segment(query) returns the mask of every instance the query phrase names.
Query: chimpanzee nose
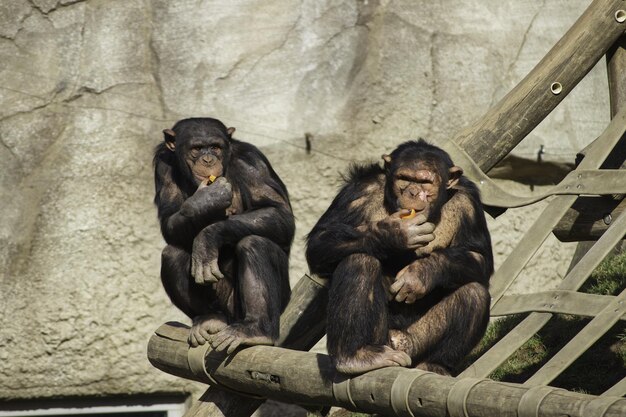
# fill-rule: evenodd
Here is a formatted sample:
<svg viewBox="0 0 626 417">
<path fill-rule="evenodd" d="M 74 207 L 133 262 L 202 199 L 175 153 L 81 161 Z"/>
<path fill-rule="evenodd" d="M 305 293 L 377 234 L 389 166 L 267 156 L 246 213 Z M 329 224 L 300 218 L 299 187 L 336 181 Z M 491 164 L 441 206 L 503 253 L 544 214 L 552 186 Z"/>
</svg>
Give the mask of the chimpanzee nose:
<svg viewBox="0 0 626 417">
<path fill-rule="evenodd" d="M 202 156 L 202 161 L 205 165 L 209 166 L 213 165 L 216 161 L 216 159 L 214 155 L 208 154 Z"/>
</svg>

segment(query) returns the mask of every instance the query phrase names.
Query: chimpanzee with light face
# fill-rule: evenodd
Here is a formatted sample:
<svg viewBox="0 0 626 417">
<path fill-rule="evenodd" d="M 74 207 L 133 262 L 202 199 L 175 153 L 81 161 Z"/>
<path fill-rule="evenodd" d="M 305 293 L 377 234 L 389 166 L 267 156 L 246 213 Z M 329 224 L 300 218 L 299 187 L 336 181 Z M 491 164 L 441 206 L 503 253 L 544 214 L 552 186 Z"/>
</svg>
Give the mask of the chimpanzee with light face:
<svg viewBox="0 0 626 417">
<path fill-rule="evenodd" d="M 192 347 L 209 342 L 214 349 L 230 353 L 240 345 L 272 344 L 278 336 L 279 316 L 289 300 L 288 257 L 295 230 L 294 220 L 286 188 L 264 155 L 253 145 L 231 138 L 235 128 L 227 128 L 219 120 L 208 118 L 192 118 L 178 121 L 172 129 L 164 129 L 164 141 L 156 147 L 154 158 L 156 195 L 155 200 L 163 236 L 168 244 L 162 254 L 161 278 L 166 291 L 173 303 L 193 320 L 189 341 Z"/>
<path fill-rule="evenodd" d="M 307 259 L 312 272 L 331 279 L 328 307 L 327 347 L 338 371 L 349 374 L 356 374 L 387 366 L 411 366 L 444 374 L 452 374 L 455 366 L 474 346 L 482 336 L 488 322 L 489 303 L 488 282 L 493 270 L 493 259 L 490 238 L 477 188 L 440 148 L 420 140 L 404 142 L 389 155 L 384 155 L 384 168 L 376 164 L 353 167 L 346 183 L 308 236 Z"/>
</svg>

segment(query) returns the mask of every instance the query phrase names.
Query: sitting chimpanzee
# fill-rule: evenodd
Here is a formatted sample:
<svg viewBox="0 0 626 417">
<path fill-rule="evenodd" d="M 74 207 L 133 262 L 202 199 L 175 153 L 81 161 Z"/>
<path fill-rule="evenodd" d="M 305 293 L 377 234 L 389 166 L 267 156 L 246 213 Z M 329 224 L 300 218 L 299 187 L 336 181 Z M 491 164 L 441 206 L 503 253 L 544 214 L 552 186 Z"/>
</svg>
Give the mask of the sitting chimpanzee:
<svg viewBox="0 0 626 417">
<path fill-rule="evenodd" d="M 404 142 L 389 155 L 384 155 L 384 169 L 377 164 L 353 167 L 347 182 L 308 236 L 307 259 L 312 272 L 331 278 L 328 313 L 327 346 L 338 371 L 353 374 L 388 366 L 412 366 L 444 374 L 450 374 L 459 360 L 465 356 L 481 338 L 488 322 L 489 303 L 488 282 L 493 270 L 493 258 L 489 233 L 476 186 L 462 174 L 461 168 L 454 166 L 449 156 L 439 148 L 421 140 Z"/>
<path fill-rule="evenodd" d="M 194 320 L 188 341 L 193 347 L 208 341 L 216 350 L 231 352 L 239 345 L 272 344 L 278 336 L 279 316 L 289 300 L 288 256 L 295 229 L 294 220 L 286 188 L 264 155 L 254 146 L 231 138 L 235 128 L 227 128 L 219 120 L 208 118 L 193 118 L 178 121 L 172 129 L 164 130 L 164 142 L 157 146 L 154 157 L 156 194 L 155 199 L 163 236 L 168 244 L 162 254 L 161 278 L 166 291 L 173 303 Z"/>
</svg>

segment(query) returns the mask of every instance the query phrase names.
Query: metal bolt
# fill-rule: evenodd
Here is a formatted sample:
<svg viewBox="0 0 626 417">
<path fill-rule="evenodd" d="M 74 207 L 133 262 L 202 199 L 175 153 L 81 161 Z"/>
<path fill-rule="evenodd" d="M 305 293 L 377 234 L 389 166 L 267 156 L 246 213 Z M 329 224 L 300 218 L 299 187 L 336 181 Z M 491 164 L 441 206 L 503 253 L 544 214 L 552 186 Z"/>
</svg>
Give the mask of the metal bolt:
<svg viewBox="0 0 626 417">
<path fill-rule="evenodd" d="M 562 91 L 562 87 L 561 83 L 557 82 L 553 82 L 550 87 L 551 91 L 554 95 L 559 95 Z"/>
<path fill-rule="evenodd" d="M 622 23 L 626 21 L 626 11 L 622 10 L 618 10 L 615 14 L 615 18 L 617 22 Z"/>
<path fill-rule="evenodd" d="M 612 221 L 612 216 L 609 212 L 609 214 L 605 214 L 603 217 L 603 220 L 606 225 L 610 225 Z"/>
</svg>

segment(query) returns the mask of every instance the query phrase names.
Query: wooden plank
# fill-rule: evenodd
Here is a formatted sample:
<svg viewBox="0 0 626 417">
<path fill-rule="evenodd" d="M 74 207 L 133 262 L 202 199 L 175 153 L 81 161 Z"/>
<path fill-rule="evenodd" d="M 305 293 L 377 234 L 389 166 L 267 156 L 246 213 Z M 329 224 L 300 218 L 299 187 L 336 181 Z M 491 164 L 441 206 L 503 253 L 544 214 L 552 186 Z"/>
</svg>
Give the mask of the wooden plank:
<svg viewBox="0 0 626 417">
<path fill-rule="evenodd" d="M 532 312 L 544 312 L 556 314 L 567 314 L 594 317 L 598 315 L 615 297 L 611 296 L 591 294 L 587 294 L 574 291 L 558 290 L 549 291 L 529 294 L 517 294 L 503 297 L 491 311 L 491 316 L 500 316 Z M 620 318 L 626 320 L 626 314 Z"/>
<path fill-rule="evenodd" d="M 620 201 L 609 197 L 580 197 L 576 201 L 559 222 L 553 231 L 554 235 L 562 242 L 582 241 L 595 241 L 606 231 L 614 219 L 618 217 L 626 208 L 626 199 Z"/>
<path fill-rule="evenodd" d="M 485 417 L 490 416 L 515 417 L 522 398 L 530 389 L 521 385 L 485 380 L 459 379 L 418 370 L 398 367 L 384 368 L 349 378 L 336 373 L 328 356 L 267 346 L 254 346 L 239 350 L 228 356 L 209 351 L 205 357 L 206 365 L 212 378 L 218 383 L 239 391 L 287 402 L 315 405 L 332 405 L 344 407 L 356 411 L 386 415 L 399 415 L 393 410 L 405 410 L 401 415 L 444 417 L 453 414 L 451 410 L 461 410 L 467 417 Z M 585 407 L 597 400 L 596 396 L 562 390 L 556 390 L 543 397 L 536 406 L 541 417 L 583 417 Z M 149 340 L 150 351 L 179 350 L 170 343 L 177 343 L 187 349 L 186 341 L 175 342 L 156 334 Z M 624 416 L 626 412 L 626 399 L 606 397 L 613 402 L 605 416 L 610 417 Z M 177 369 L 176 374 L 187 373 L 191 370 Z M 193 417 L 207 414 L 197 414 L 194 409 Z M 168 347 L 158 347 L 163 342 Z"/>
<path fill-rule="evenodd" d="M 488 171 L 502 159 L 535 127 L 540 123 L 593 67 L 611 46 L 624 32 L 625 24 L 615 20 L 615 13 L 624 7 L 623 0 L 594 0 L 583 14 L 549 52 L 523 80 L 479 120 L 455 136 L 452 140 L 465 149 L 484 171 Z M 557 94 L 552 92 L 551 87 L 555 82 L 560 83 L 561 91 Z"/>
<path fill-rule="evenodd" d="M 531 313 L 529 316 L 459 375 L 463 377 L 486 377 L 490 374 L 547 323 L 553 315 L 549 313 Z M 609 229 L 572 269 L 563 280 L 557 289 L 574 291 L 580 288 L 591 273 L 621 239 L 626 229 L 626 214 L 622 214 Z"/>
<path fill-rule="evenodd" d="M 558 352 L 531 377 L 523 384 L 528 386 L 539 385 L 547 385 L 557 377 L 570 365 L 588 349 L 616 323 L 626 311 L 626 289 L 610 303 L 567 344 Z"/>
</svg>

